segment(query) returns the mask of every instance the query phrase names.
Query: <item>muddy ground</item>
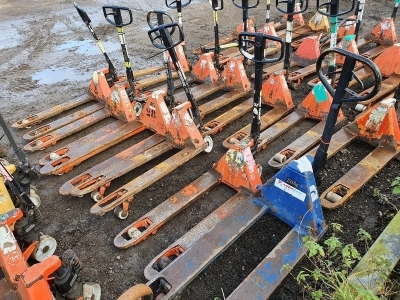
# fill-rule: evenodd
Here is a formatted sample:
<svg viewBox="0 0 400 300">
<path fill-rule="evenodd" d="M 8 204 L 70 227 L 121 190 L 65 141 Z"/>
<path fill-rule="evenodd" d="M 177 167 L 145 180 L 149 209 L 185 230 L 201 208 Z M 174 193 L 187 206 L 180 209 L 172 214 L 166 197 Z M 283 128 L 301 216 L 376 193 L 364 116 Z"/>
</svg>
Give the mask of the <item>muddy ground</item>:
<svg viewBox="0 0 400 300">
<path fill-rule="evenodd" d="M 71 171 L 61 176 L 42 176 L 34 184 L 38 187 L 42 200 L 41 210 L 45 216 L 43 232 L 54 237 L 58 243 L 57 255 L 69 248 L 73 248 L 85 265 L 83 276 L 86 280 L 100 282 L 102 289 L 102 299 L 115 299 L 132 285 L 144 282 L 143 269 L 152 258 L 181 236 L 232 195 L 234 191 L 224 186 L 219 186 L 176 217 L 143 243 L 126 250 L 120 250 L 113 246 L 113 237 L 129 224 L 209 170 L 225 152 L 222 143 L 223 139 L 249 123 L 251 118 L 249 113 L 214 136 L 214 151 L 209 154 L 203 153 L 137 195 L 130 207 L 130 214 L 126 220 L 119 220 L 111 212 L 101 217 L 90 214 L 89 209 L 94 204 L 88 195 L 82 198 L 63 197 L 57 191 L 62 183 L 124 149 L 147 134 L 142 134 L 118 145 L 82 163 Z M 0 80 L 2 88 L 0 110 L 9 125 L 27 115 L 67 101 L 86 93 L 91 75 L 95 70 L 106 67 L 104 59 L 70 1 L 16 0 L 12 1 L 0 0 Z M 194 300 L 228 296 L 245 277 L 290 229 L 286 225 L 267 214 L 244 234 L 218 259 L 187 287 L 181 298 Z M 81 0 L 78 4 L 86 10 L 92 21 L 92 26 L 104 45 L 120 74 L 125 72 L 116 29 L 105 21 L 100 7 L 105 4 L 125 5 L 132 8 L 134 23 L 125 28 L 127 42 L 133 69 L 161 65 L 162 57 L 152 45 L 147 35 L 146 13 L 151 9 L 166 10 L 164 1 L 113 1 Z M 356 233 L 360 227 L 368 231 L 375 240 L 393 216 L 393 206 L 380 203 L 373 195 L 374 188 L 385 194 L 394 206 L 400 206 L 400 199 L 391 195 L 390 182 L 400 173 L 399 161 L 391 162 L 346 204 L 338 210 L 325 212 L 326 221 L 344 224 L 344 242 L 357 244 Z M 195 1 L 183 10 L 184 29 L 190 62 L 196 63 L 196 57 L 190 54 L 194 48 L 213 40 L 212 11 L 207 1 Z M 320 191 L 325 189 L 371 151 L 373 147 L 356 140 L 329 162 L 325 170 Z M 270 178 L 275 172 L 268 167 L 267 162 L 272 155 L 313 126 L 314 122 L 306 121 L 271 144 L 267 149 L 256 156 L 257 162 L 263 166 L 263 180 Z M 394 0 L 380 0 L 367 2 L 361 35 L 365 36 L 382 18 L 391 16 Z M 221 36 L 230 35 L 242 18 L 242 12 L 227 0 L 224 10 L 219 13 Z M 60 142 L 45 151 L 27 154 L 30 162 L 36 165 L 39 159 L 52 150 L 56 149 L 102 126 L 109 121 L 104 121 Z M 289 277 L 271 299 L 300 299 L 299 289 L 293 280 Z M 161 161 L 166 155 L 120 178 L 113 183 L 114 188 L 121 186 Z M 261 3 L 257 9 L 251 9 L 249 15 L 254 16 L 258 28 L 265 20 L 265 4 Z M 300 89 L 292 92 L 293 99 L 299 103 L 311 89 L 304 83 Z M 344 105 L 343 110 L 350 122 L 356 114 L 353 105 Z M 7 149 L 10 159 L 17 160 L 7 140 L 4 136 L 0 142 Z M 27 130 L 13 132 L 18 145 L 22 147 L 24 143 L 22 136 Z M 315 1 L 310 1 L 310 10 L 303 15 L 307 21 L 315 10 Z M 272 6 L 272 21 L 279 21 L 282 15 Z M 169 11 L 177 19 L 176 11 Z M 207 121 L 216 114 L 207 116 Z"/>
</svg>

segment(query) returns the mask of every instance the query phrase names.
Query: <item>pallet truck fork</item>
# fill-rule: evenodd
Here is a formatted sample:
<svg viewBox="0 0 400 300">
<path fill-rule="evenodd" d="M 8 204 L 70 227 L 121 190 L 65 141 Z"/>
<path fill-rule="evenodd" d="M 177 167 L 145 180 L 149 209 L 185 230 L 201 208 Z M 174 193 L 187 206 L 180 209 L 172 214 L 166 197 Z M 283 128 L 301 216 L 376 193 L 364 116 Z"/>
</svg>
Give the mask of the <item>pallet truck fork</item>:
<svg viewBox="0 0 400 300">
<path fill-rule="evenodd" d="M 384 168 L 387 163 L 398 156 L 400 152 L 400 129 L 396 111 L 400 97 L 400 91 L 398 87 L 395 94 L 395 98 L 390 97 L 378 103 L 362 113 L 354 122 L 344 127 L 342 131 L 337 132 L 333 137 L 331 150 L 328 155 L 329 158 L 336 154 L 342 148 L 355 139 L 360 139 L 376 147 L 376 148 L 321 194 L 321 202 L 324 208 L 331 209 L 335 209 L 341 206 L 346 202 L 374 176 Z"/>
<path fill-rule="evenodd" d="M 81 300 L 88 299 L 99 300 L 101 293 L 100 285 L 95 283 L 82 283 L 82 279 L 80 275 L 81 263 L 76 257 L 72 250 L 65 251 L 61 260 L 58 256 L 52 255 L 46 258 L 41 262 L 29 266 L 27 260 L 33 249 L 29 248 L 22 252 L 10 228 L 11 225 L 19 220 L 23 215 L 22 211 L 18 209 L 14 209 L 6 213 L 0 215 L 0 267 L 5 277 L 0 280 L 0 300 L 49 300 L 72 299 Z M 51 286 L 54 284 L 56 293 Z M 53 284 L 51 277 L 55 278 Z"/>
<path fill-rule="evenodd" d="M 258 188 L 257 192 L 243 201 L 227 214 L 220 221 L 201 233 L 189 248 L 180 253 L 179 251 L 163 252 L 164 256 L 157 256 L 158 270 L 152 270 L 154 275 L 147 283 L 150 289 L 144 290 L 142 285 L 138 286 L 148 299 L 169 299 L 177 299 L 185 287 L 189 283 L 241 235 L 263 215 L 268 212 L 287 223 L 292 229 L 286 236 L 275 248 L 247 277 L 226 299 L 267 299 L 279 285 L 288 273 L 288 270 L 282 269 L 283 264 L 294 267 L 306 253 L 303 238 L 309 236 L 318 240 L 326 230 L 322 209 L 316 186 L 316 179 L 320 171 L 324 168 L 326 153 L 343 97 L 353 69 L 357 60 L 367 63 L 376 70 L 377 82 L 377 87 L 372 94 L 376 93 L 379 88 L 380 82 L 379 72 L 373 64 L 360 57 L 344 50 L 330 49 L 322 53 L 317 63 L 319 68 L 325 55 L 330 55 L 333 51 L 347 56 L 344 66 L 346 72 L 342 73 L 339 86 L 333 95 L 334 103 L 329 113 L 321 144 L 314 160 L 310 157 L 303 157 L 291 163 Z M 319 70 L 319 75 L 325 85 L 330 85 L 326 79 L 322 79 L 325 75 Z M 132 287 L 125 295 L 135 295 L 136 288 Z M 358 100 L 357 96 L 352 96 L 351 101 Z M 201 221 L 195 228 L 204 225 Z M 184 242 L 183 237 L 178 242 Z M 146 268 L 153 268 L 152 264 Z"/>
</svg>

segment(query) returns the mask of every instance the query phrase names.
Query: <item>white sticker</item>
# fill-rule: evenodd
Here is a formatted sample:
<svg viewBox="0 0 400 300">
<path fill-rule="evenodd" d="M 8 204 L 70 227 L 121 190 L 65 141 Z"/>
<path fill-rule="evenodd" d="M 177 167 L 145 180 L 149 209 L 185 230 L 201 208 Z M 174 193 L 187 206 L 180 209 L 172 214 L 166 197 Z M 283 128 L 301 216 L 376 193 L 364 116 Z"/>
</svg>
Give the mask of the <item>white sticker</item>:
<svg viewBox="0 0 400 300">
<path fill-rule="evenodd" d="M 274 185 L 278 188 L 296 198 L 304 202 L 305 200 L 306 194 L 281 180 L 277 178 L 276 177 Z"/>
</svg>

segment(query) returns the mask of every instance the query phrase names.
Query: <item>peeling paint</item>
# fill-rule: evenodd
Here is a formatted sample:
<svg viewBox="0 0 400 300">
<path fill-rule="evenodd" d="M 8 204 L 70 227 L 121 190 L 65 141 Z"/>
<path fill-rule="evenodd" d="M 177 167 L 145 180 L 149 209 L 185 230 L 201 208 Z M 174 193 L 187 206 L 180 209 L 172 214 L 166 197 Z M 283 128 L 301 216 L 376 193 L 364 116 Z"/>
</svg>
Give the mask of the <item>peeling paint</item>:
<svg viewBox="0 0 400 300">
<path fill-rule="evenodd" d="M 8 226 L 1 226 L 0 229 L 0 247 L 2 251 L 5 255 L 7 255 L 11 253 L 17 249 L 17 243 L 12 233 L 12 232 Z"/>
</svg>

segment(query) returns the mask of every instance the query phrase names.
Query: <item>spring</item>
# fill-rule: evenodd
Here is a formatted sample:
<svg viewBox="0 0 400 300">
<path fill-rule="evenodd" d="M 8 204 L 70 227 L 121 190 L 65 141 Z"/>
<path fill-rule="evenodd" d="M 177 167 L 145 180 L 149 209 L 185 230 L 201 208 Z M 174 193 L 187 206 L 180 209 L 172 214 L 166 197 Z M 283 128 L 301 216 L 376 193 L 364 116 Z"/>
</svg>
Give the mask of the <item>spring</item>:
<svg viewBox="0 0 400 300">
<path fill-rule="evenodd" d="M 79 273 L 82 268 L 82 263 L 79 259 L 75 253 L 72 249 L 65 250 L 62 256 L 62 265 L 65 269 L 66 268 L 70 267 L 75 273 Z"/>
</svg>

